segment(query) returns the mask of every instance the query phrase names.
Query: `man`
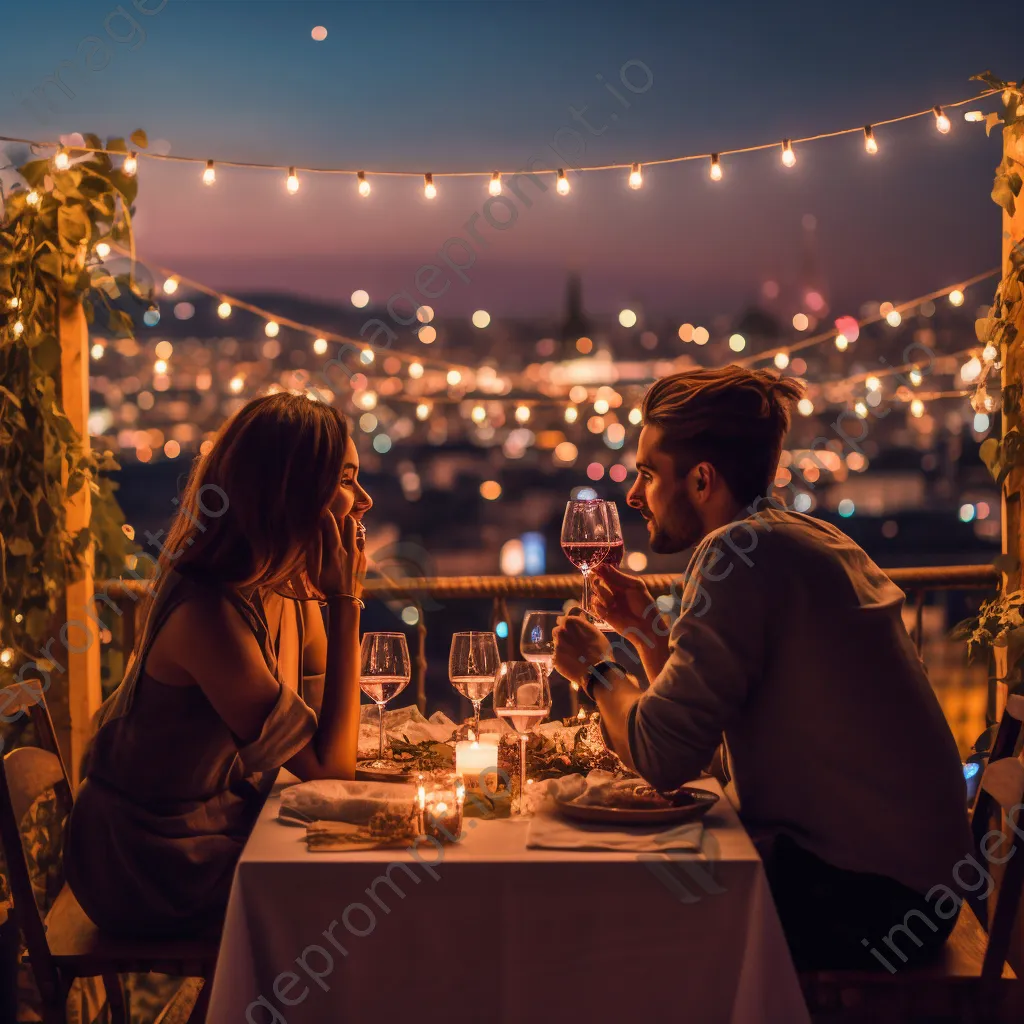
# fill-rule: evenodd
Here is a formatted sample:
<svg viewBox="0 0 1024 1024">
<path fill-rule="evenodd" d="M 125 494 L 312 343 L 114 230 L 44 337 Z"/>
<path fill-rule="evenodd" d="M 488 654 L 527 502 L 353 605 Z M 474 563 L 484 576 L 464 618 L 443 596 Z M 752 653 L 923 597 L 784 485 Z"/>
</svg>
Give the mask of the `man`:
<svg viewBox="0 0 1024 1024">
<path fill-rule="evenodd" d="M 645 396 L 635 479 L 626 501 L 646 519 L 652 551 L 668 554 L 696 546 L 680 588 L 682 611 L 671 627 L 641 580 L 607 567 L 599 570 L 594 609 L 631 643 L 617 640 L 618 662 L 606 637 L 580 614 L 564 616 L 556 630 L 555 668 L 595 698 L 609 743 L 627 765 L 664 792 L 695 778 L 708 766 L 723 737 L 731 772 L 730 794 L 763 854 L 772 892 L 798 968 L 879 967 L 868 947 L 897 936 L 884 953 L 896 967 L 929 958 L 951 933 L 960 903 L 928 899 L 952 884 L 954 865 L 971 849 L 963 775 L 955 743 L 901 619 L 904 595 L 856 544 L 832 526 L 790 510 L 770 496 L 790 416 L 789 405 L 802 394 L 802 384 L 766 373 L 729 366 L 676 374 L 659 380 Z"/>
</svg>

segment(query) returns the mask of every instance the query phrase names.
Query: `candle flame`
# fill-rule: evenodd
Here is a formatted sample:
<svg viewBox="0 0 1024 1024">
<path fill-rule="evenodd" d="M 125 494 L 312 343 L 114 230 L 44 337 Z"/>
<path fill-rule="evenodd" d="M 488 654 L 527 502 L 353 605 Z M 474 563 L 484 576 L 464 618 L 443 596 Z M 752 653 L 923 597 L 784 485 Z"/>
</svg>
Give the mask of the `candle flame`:
<svg viewBox="0 0 1024 1024">
<path fill-rule="evenodd" d="M 580 708 L 577 715 L 577 719 L 583 721 L 586 717 L 586 713 L 584 709 Z"/>
</svg>

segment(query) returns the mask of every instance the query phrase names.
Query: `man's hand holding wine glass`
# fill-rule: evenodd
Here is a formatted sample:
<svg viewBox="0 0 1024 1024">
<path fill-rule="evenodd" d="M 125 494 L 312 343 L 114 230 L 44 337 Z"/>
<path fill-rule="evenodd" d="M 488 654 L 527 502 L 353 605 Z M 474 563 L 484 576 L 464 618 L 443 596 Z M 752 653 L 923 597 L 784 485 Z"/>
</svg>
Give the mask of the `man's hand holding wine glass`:
<svg viewBox="0 0 1024 1024">
<path fill-rule="evenodd" d="M 622 635 L 628 628 L 650 629 L 652 621 L 662 615 L 656 608 L 652 594 L 642 579 L 623 572 L 607 563 L 595 568 L 592 589 L 593 611 Z"/>
</svg>

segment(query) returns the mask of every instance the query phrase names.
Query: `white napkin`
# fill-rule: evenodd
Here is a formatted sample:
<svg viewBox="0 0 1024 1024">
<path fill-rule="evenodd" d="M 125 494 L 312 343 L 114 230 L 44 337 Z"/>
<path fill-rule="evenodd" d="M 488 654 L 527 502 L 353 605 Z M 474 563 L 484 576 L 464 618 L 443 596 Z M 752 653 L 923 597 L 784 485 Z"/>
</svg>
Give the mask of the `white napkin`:
<svg viewBox="0 0 1024 1024">
<path fill-rule="evenodd" d="M 444 713 L 436 712 L 427 720 L 415 705 L 384 712 L 385 734 L 385 757 L 389 756 L 387 744 L 394 740 L 406 740 L 414 745 L 425 741 L 442 742 L 450 741 L 455 725 Z M 359 759 L 376 758 L 379 750 L 379 732 L 377 707 L 372 705 L 362 705 L 358 744 L 358 755 Z"/>
<path fill-rule="evenodd" d="M 285 823 L 304 825 L 317 821 L 339 821 L 365 826 L 376 813 L 390 809 L 396 810 L 410 807 L 417 798 L 416 788 L 410 785 L 391 783 L 332 780 L 316 780 L 292 786 L 282 792 L 278 819 Z"/>
<path fill-rule="evenodd" d="M 619 828 L 610 825 L 584 823 L 563 818 L 548 800 L 539 806 L 530 822 L 526 844 L 528 848 L 563 849 L 642 853 L 654 853 L 670 851 L 687 851 L 700 854 L 702 847 L 703 824 L 699 821 L 672 826 L 633 825 Z M 612 773 L 594 770 L 584 779 L 580 774 L 547 781 L 544 792 L 547 796 L 587 803 L 587 793 L 617 780 Z"/>
</svg>

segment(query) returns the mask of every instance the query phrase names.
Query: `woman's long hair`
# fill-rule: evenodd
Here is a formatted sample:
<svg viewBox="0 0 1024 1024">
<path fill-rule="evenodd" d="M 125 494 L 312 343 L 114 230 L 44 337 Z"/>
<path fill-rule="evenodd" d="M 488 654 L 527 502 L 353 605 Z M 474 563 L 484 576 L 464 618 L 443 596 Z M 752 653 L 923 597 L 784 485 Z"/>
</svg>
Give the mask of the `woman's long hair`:
<svg viewBox="0 0 1024 1024">
<path fill-rule="evenodd" d="M 223 425 L 208 453 L 196 460 L 156 566 L 157 585 L 150 597 L 152 602 L 170 569 L 212 583 L 239 588 L 280 587 L 304 568 L 306 552 L 317 538 L 321 516 L 335 496 L 342 474 L 348 430 L 344 417 L 332 407 L 301 395 L 284 392 L 252 399 Z"/>
</svg>

